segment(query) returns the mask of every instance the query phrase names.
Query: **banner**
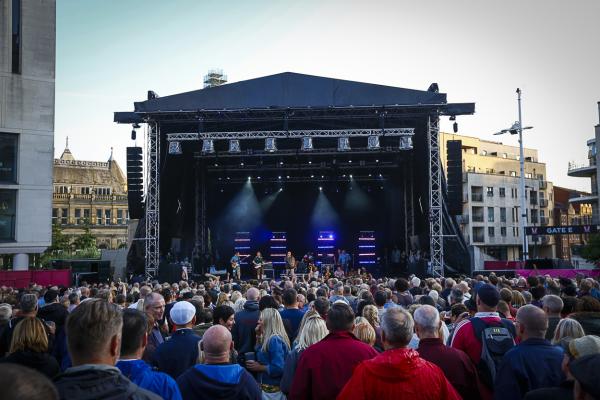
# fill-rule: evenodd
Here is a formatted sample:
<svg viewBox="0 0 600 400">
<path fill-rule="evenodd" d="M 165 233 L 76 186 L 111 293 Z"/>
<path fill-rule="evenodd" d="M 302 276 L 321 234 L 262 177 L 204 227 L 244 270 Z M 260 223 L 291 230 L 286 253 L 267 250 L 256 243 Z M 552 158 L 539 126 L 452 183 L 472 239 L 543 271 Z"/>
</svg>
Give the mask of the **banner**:
<svg viewBox="0 0 600 400">
<path fill-rule="evenodd" d="M 525 228 L 526 234 L 529 235 L 549 235 L 572 234 L 585 234 L 596 233 L 600 232 L 600 225 L 575 225 L 573 226 L 547 226 L 543 227 L 535 226 L 529 226 Z"/>
</svg>

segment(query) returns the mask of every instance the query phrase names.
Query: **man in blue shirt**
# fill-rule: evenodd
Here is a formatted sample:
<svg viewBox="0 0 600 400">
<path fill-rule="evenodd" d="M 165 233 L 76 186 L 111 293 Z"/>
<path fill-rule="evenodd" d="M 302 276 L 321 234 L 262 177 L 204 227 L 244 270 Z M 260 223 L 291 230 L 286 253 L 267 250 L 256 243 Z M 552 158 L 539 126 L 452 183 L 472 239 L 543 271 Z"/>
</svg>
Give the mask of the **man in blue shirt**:
<svg viewBox="0 0 600 400">
<path fill-rule="evenodd" d="M 148 340 L 147 329 L 147 319 L 144 314 L 134 309 L 125 309 L 123 312 L 123 323 L 121 345 L 120 358 L 116 365 L 123 375 L 142 388 L 157 394 L 166 400 L 182 400 L 180 391 L 174 379 L 164 373 L 152 371 L 151 367 L 144 361 L 141 358 Z"/>
<path fill-rule="evenodd" d="M 230 260 L 231 268 L 232 266 L 232 275 L 234 279 L 240 280 L 241 278 L 241 261 L 240 252 L 236 251 L 234 255 Z"/>
<path fill-rule="evenodd" d="M 282 297 L 283 303 L 285 308 L 280 313 L 285 328 L 291 343 L 294 341 L 297 335 L 300 324 L 304 315 L 304 312 L 298 308 L 297 293 L 295 289 L 291 288 L 284 290 Z"/>
<path fill-rule="evenodd" d="M 508 351 L 504 356 L 496 375 L 494 393 L 494 399 L 522 399 L 528 391 L 540 388 L 556 386 L 564 380 L 564 376 L 561 367 L 563 359 L 563 349 L 559 346 L 554 346 L 544 338 L 548 327 L 548 318 L 542 309 L 533 305 L 525 305 L 518 310 L 515 322 L 517 333 L 521 340 L 520 344 Z"/>
<path fill-rule="evenodd" d="M 177 330 L 171 335 L 170 339 L 158 346 L 153 356 L 152 365 L 158 368 L 158 370 L 166 373 L 175 379 L 188 368 L 196 364 L 199 355 L 198 346 L 198 342 L 202 339 L 191 330 L 195 324 L 195 320 L 196 309 L 189 301 L 179 301 L 173 307 L 170 312 L 170 316 Z"/>
</svg>

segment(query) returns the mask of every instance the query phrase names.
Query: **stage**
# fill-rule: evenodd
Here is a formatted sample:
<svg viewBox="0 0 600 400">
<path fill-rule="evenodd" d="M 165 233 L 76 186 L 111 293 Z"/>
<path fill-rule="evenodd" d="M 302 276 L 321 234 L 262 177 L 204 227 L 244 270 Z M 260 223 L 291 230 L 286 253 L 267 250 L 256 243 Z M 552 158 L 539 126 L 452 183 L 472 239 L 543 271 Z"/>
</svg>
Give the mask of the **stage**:
<svg viewBox="0 0 600 400">
<path fill-rule="evenodd" d="M 159 262 L 190 260 L 195 273 L 205 273 L 212 266 L 223 270 L 236 250 L 251 261 L 258 250 L 275 265 L 281 265 L 286 252 L 291 250 L 298 260 L 311 251 L 316 262 L 330 264 L 333 257 L 343 250 L 350 255 L 352 266 L 385 273 L 395 262 L 395 251 L 430 261 L 435 272 L 443 274 L 445 268 L 457 272 L 469 273 L 470 264 L 467 246 L 445 203 L 445 181 L 439 159 L 438 137 L 440 116 L 455 116 L 474 113 L 473 103 L 450 104 L 433 84 L 427 92 L 290 73 L 279 74 L 161 98 L 150 91 L 148 100 L 135 103 L 135 112 L 115 112 L 115 122 L 146 125 L 145 198 L 141 224 L 129 256 L 129 271 L 156 276 Z"/>
</svg>

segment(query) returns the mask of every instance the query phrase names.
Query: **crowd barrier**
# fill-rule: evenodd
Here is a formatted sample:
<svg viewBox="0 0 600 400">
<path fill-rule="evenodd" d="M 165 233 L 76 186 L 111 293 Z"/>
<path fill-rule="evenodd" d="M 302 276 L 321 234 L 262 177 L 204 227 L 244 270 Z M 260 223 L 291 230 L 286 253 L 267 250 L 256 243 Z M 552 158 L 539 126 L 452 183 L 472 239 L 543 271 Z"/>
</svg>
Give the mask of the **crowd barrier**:
<svg viewBox="0 0 600 400">
<path fill-rule="evenodd" d="M 0 271 L 0 286 L 8 286 L 16 288 L 27 288 L 31 282 L 44 286 L 62 286 L 69 287 L 72 283 L 72 279 L 71 272 L 68 268 L 64 270 L 39 270 L 17 271 Z"/>
</svg>

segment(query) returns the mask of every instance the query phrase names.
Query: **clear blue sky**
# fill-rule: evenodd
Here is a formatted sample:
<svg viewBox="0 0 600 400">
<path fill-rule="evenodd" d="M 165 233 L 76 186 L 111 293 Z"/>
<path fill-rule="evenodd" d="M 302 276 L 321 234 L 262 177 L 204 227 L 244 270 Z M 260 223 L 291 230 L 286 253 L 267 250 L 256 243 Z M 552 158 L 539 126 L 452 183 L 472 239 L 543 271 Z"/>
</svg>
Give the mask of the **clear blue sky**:
<svg viewBox="0 0 600 400">
<path fill-rule="evenodd" d="M 596 102 L 600 100 L 600 35 L 598 24 L 600 1 L 510 0 L 499 2 L 467 0 L 377 1 L 304 1 L 98 0 L 57 0 L 57 58 L 55 151 L 58 156 L 63 150 L 66 136 L 70 136 L 70 148 L 78 159 L 107 160 L 112 145 L 118 162 L 124 167 L 125 147 L 130 144 L 130 127 L 113 124 L 113 112 L 132 110 L 134 101 L 143 100 L 149 88 L 162 96 L 202 88 L 202 76 L 211 68 L 222 68 L 232 81 L 289 71 L 425 90 L 431 82 L 437 82 L 451 102 L 474 101 L 477 113 L 473 116 L 459 118 L 460 133 L 515 144 L 515 138 L 491 136 L 493 132 L 510 125 L 517 117 L 515 89 L 521 87 L 524 94 L 524 123 L 536 127 L 526 133 L 525 146 L 539 149 L 541 161 L 547 162 L 549 178 L 557 184 L 590 191 L 589 180 L 566 177 L 568 160 L 584 161 L 587 155 L 585 141 L 593 136 L 593 126 L 599 122 Z"/>
</svg>

